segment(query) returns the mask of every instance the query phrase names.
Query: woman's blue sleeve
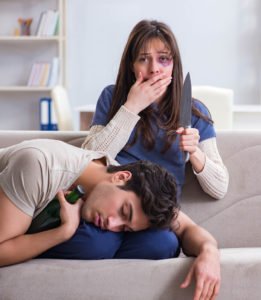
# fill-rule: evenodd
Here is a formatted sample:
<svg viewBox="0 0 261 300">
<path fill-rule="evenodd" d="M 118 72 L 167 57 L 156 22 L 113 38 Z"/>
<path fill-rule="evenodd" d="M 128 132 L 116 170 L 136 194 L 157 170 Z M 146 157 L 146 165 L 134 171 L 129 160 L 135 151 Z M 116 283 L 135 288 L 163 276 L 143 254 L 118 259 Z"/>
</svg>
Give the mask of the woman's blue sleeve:
<svg viewBox="0 0 261 300">
<path fill-rule="evenodd" d="M 95 112 L 93 118 L 91 126 L 96 125 L 101 125 L 106 126 L 108 122 L 108 116 L 112 100 L 113 88 L 115 87 L 112 85 L 105 87 L 101 94 L 99 98 L 97 103 Z"/>
<path fill-rule="evenodd" d="M 199 142 L 203 142 L 202 141 L 216 136 L 215 128 L 214 128 L 213 124 L 205 120 L 194 115 L 192 115 L 192 126 L 193 128 L 197 128 L 199 130 L 200 140 Z M 201 102 L 197 100 L 193 99 L 193 103 L 196 108 L 204 115 L 210 118 L 211 118 L 211 115 L 207 107 Z"/>
</svg>

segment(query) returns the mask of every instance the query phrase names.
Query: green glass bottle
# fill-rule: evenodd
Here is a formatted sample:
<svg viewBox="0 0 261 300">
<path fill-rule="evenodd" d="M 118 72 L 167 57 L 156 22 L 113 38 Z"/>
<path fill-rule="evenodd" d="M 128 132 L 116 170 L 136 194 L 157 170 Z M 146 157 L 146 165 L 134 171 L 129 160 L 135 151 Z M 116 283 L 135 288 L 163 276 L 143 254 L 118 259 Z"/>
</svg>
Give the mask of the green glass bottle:
<svg viewBox="0 0 261 300">
<path fill-rule="evenodd" d="M 27 232 L 29 234 L 40 232 L 42 231 L 51 229 L 59 226 L 61 221 L 60 218 L 60 204 L 58 199 L 54 198 L 51 202 L 49 202 L 47 206 L 33 219 L 31 224 Z M 74 190 L 65 197 L 68 202 L 72 204 L 73 204 L 80 198 L 85 194 L 85 192 L 82 186 L 78 185 Z"/>
</svg>

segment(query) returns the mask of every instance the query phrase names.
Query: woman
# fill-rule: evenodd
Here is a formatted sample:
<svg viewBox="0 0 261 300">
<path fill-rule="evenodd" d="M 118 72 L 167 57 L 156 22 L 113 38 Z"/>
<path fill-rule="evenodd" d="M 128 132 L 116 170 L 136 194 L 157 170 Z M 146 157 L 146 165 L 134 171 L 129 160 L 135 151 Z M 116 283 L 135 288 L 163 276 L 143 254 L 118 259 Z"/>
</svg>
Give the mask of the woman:
<svg viewBox="0 0 261 300">
<path fill-rule="evenodd" d="M 193 98 L 191 128 L 185 129 L 179 126 L 179 118 L 180 102 L 183 83 L 183 76 L 181 60 L 177 42 L 170 28 L 164 23 L 154 21 L 142 20 L 134 27 L 129 37 L 123 53 L 115 86 L 109 86 L 104 89 L 98 101 L 90 133 L 81 147 L 88 149 L 106 151 L 121 164 L 143 159 L 155 162 L 165 167 L 175 176 L 178 186 L 179 196 L 184 183 L 185 169 L 185 163 L 182 152 L 187 151 L 194 172 L 203 190 L 214 198 L 219 199 L 223 198 L 227 191 L 229 177 L 218 151 L 216 143 L 216 135 L 209 111 L 204 104 Z"/>
</svg>

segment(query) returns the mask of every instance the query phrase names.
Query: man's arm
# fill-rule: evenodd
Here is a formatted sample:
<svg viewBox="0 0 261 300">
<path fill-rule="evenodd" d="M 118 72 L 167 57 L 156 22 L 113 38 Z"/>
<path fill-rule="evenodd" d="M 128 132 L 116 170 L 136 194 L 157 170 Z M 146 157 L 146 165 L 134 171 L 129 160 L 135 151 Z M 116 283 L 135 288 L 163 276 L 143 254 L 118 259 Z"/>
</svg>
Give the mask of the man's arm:
<svg viewBox="0 0 261 300">
<path fill-rule="evenodd" d="M 179 211 L 179 215 L 172 225 L 172 228 L 180 239 L 181 241 L 183 251 L 186 255 L 195 256 L 196 257 L 185 279 L 181 285 L 181 288 L 185 288 L 190 284 L 193 277 L 195 277 L 196 285 L 196 289 L 194 295 L 194 300 L 215 299 L 219 291 L 220 283 L 220 256 L 216 241 L 211 234 L 201 227 L 195 224 L 188 216 Z"/>
<path fill-rule="evenodd" d="M 22 235 L 16 237 L 3 242 L 0 245 L 0 266 L 4 266 L 22 262 L 37 256 L 43 252 L 56 245 L 65 241 L 70 238 L 69 233 L 63 225 L 54 229 L 34 234 Z"/>
<path fill-rule="evenodd" d="M 67 240 L 73 235 L 77 228 L 80 220 L 80 209 L 83 202 L 79 200 L 76 204 L 71 204 L 66 201 L 62 192 L 58 193 L 58 198 L 60 202 L 61 208 L 60 212 L 61 220 L 61 225 L 54 229 L 33 234 L 18 233 L 17 236 L 11 236 L 0 243 L 0 267 L 17 263 L 30 259 L 37 256 L 43 252 L 54 246 Z M 2 237 L 4 235 L 4 224 L 0 222 L 2 226 L 0 233 L 3 231 Z M 9 214 L 9 220 L 12 219 L 13 216 Z M 12 234 L 14 235 L 15 230 L 12 230 Z M 9 225 L 12 226 L 12 225 L 9 221 Z M 2 204 L 4 201 L 2 197 Z"/>
</svg>

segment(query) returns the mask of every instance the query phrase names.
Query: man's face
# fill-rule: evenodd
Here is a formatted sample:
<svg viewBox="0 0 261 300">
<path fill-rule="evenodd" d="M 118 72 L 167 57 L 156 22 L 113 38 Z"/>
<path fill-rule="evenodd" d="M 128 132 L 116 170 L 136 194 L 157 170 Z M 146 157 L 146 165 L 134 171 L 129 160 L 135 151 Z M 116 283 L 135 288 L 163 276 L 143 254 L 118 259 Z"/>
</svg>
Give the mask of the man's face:
<svg viewBox="0 0 261 300">
<path fill-rule="evenodd" d="M 82 208 L 82 218 L 89 222 L 90 222 L 104 230 L 108 230 L 116 232 L 123 231 L 137 231 L 147 229 L 149 226 L 149 222 L 148 218 L 144 213 L 141 206 L 141 202 L 134 192 L 120 189 L 115 183 L 109 182 L 101 182 L 96 185 L 87 198 Z"/>
</svg>

